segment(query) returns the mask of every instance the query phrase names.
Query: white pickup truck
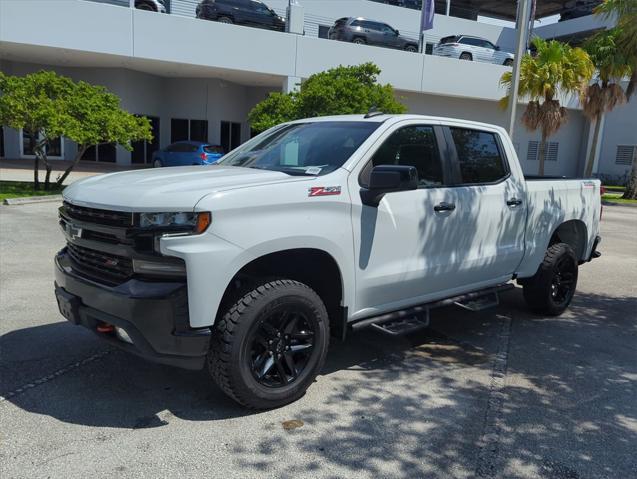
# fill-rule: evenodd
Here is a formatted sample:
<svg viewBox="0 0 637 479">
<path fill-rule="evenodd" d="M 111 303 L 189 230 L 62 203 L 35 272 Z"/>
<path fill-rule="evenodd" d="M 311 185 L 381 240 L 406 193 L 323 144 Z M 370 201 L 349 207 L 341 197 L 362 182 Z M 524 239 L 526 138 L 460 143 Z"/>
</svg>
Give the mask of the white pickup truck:
<svg viewBox="0 0 637 479">
<path fill-rule="evenodd" d="M 108 174 L 78 181 L 66 188 L 59 218 L 68 245 L 56 255 L 56 295 L 61 313 L 70 321 L 93 330 L 105 340 L 150 360 L 187 368 L 207 368 L 220 388 L 241 404 L 259 409 L 279 406 L 301 397 L 323 367 L 331 335 L 343 340 L 348 332 L 368 325 L 390 334 L 406 333 L 427 326 L 429 309 L 449 303 L 475 310 L 497 303 L 497 293 L 518 281 L 530 308 L 543 314 L 560 315 L 570 303 L 576 288 L 578 265 L 599 256 L 600 183 L 596 180 L 525 179 L 510 140 L 503 128 L 480 123 L 427 116 L 371 114 L 307 119 L 280 125 L 256 137 L 225 156 L 217 166 L 166 168 Z"/>
</svg>

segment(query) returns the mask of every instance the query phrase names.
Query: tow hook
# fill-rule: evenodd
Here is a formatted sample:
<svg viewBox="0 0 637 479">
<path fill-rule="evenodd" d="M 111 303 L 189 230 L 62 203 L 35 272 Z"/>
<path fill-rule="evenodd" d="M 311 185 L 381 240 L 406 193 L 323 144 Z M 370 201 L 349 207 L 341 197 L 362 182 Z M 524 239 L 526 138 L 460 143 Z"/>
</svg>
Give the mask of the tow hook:
<svg viewBox="0 0 637 479">
<path fill-rule="evenodd" d="M 114 326 L 107 323 L 103 323 L 98 324 L 97 328 L 96 328 L 98 332 L 103 333 L 113 333 L 115 330 Z"/>
</svg>

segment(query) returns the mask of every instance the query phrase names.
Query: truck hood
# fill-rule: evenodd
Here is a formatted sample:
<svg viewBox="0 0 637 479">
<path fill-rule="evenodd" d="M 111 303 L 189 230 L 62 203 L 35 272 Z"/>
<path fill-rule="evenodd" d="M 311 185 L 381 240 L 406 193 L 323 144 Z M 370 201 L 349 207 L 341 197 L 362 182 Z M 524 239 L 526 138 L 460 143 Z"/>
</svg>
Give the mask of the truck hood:
<svg viewBox="0 0 637 479">
<path fill-rule="evenodd" d="M 161 211 L 192 210 L 198 201 L 205 195 L 231 189 L 271 184 L 312 180 L 311 177 L 291 176 L 281 172 L 238 167 L 218 166 L 186 166 L 128 171 L 95 176 L 75 182 L 64 190 L 64 199 L 80 206 L 127 211 Z"/>
</svg>

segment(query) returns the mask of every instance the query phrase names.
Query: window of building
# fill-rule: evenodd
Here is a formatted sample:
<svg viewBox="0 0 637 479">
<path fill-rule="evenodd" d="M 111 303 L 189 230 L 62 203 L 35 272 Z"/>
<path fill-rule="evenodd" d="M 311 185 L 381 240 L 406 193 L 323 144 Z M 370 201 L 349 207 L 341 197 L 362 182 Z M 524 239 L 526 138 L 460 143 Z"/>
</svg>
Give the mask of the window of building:
<svg viewBox="0 0 637 479">
<path fill-rule="evenodd" d="M 208 142 L 208 120 L 171 119 L 171 143 L 179 141 L 195 141 Z"/>
<path fill-rule="evenodd" d="M 423 188 L 443 185 L 443 176 L 441 160 L 433 128 L 429 126 L 414 125 L 402 128 L 394 132 L 379 148 L 374 154 L 370 163 L 365 169 L 361 176 L 361 184 L 368 185 L 372 166 L 385 165 L 399 165 L 412 166 L 417 168 L 419 187 Z"/>
<path fill-rule="evenodd" d="M 498 181 L 506 177 L 508 173 L 505 161 L 494 133 L 462 128 L 450 128 L 456 149 L 461 177 L 461 182 L 466 184 L 489 183 Z"/>
<path fill-rule="evenodd" d="M 50 140 L 48 144 L 45 147 L 46 154 L 48 158 L 62 158 L 64 153 L 63 146 L 63 142 L 61 137 L 57 137 Z M 24 131 L 21 131 L 22 138 L 21 153 L 21 157 L 30 157 L 35 156 L 31 143 L 32 135 Z"/>
<path fill-rule="evenodd" d="M 329 35 L 328 36 L 329 29 L 332 27 L 328 25 L 318 25 L 318 37 L 320 38 L 327 39 Z"/>
<path fill-rule="evenodd" d="M 617 145 L 616 160 L 615 159 L 616 164 L 621 165 L 625 165 L 629 166 L 633 164 L 633 162 L 637 161 L 637 145 Z"/>
<path fill-rule="evenodd" d="M 527 157 L 527 161 L 539 161 L 540 142 L 538 141 L 528 141 Z M 545 161 L 557 161 L 558 157 L 559 147 L 559 142 L 547 142 L 547 151 L 545 155 Z"/>
<path fill-rule="evenodd" d="M 94 145 L 88 148 L 82 156 L 81 160 L 86 161 L 94 161 L 116 163 L 116 145 L 117 144 L 113 143 L 106 144 Z"/>
<path fill-rule="evenodd" d="M 239 146 L 241 143 L 241 123 L 222 121 L 220 131 L 220 141 L 222 148 L 223 146 L 224 151 L 228 152 Z"/>
<path fill-rule="evenodd" d="M 190 120 L 190 140 L 195 141 L 208 142 L 208 120 Z"/>
<path fill-rule="evenodd" d="M 171 119 L 171 143 L 179 141 L 184 141 L 189 140 L 189 121 L 186 119 Z"/>
<path fill-rule="evenodd" d="M 147 164 L 152 162 L 152 154 L 159 149 L 160 141 L 160 118 L 151 116 L 144 115 L 150 121 L 152 134 L 153 138 L 150 142 L 145 140 L 141 141 L 132 142 L 133 150 L 131 156 L 131 162 L 134 164 Z"/>
</svg>

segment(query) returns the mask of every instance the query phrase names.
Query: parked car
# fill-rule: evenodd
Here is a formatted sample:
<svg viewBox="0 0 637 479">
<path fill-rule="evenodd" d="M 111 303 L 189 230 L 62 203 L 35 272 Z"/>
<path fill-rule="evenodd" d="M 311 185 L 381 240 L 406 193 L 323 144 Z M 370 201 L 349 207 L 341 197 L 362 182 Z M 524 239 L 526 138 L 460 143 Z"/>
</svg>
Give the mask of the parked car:
<svg viewBox="0 0 637 479">
<path fill-rule="evenodd" d="M 363 18 L 345 17 L 337 20 L 328 32 L 328 39 L 350 42 L 358 44 L 367 44 L 388 47 L 413 52 L 418 52 L 418 41 L 400 35 L 398 30 L 385 23 Z"/>
<path fill-rule="evenodd" d="M 596 7 L 603 2 L 600 0 L 579 0 L 575 1 L 567 2 L 564 9 L 560 15 L 559 22 L 564 21 L 584 16 L 591 15 L 595 7 Z"/>
<path fill-rule="evenodd" d="M 600 184 L 599 179 L 525 178 L 509 134 L 501 127 L 458 119 L 378 113 L 298 120 L 272 128 L 243 144 L 212 167 L 179 171 L 139 170 L 90 177 L 65 187 L 59 221 L 68 243 L 55 257 L 55 291 L 61 314 L 73 323 L 84 326 L 109 343 L 150 360 L 193 369 L 207 368 L 219 387 L 240 404 L 256 408 L 274 408 L 300 398 L 323 367 L 331 334 L 343 341 L 351 332 L 368 326 L 393 336 L 427 328 L 430 309 L 453 304 L 474 311 L 497 305 L 499 293 L 521 283 L 528 308 L 547 316 L 564 313 L 575 293 L 579 265 L 599 256 Z"/>
<path fill-rule="evenodd" d="M 503 51 L 497 46 L 485 39 L 477 37 L 465 35 L 454 35 L 442 38 L 439 44 L 433 48 L 433 54 L 446 57 L 457 58 L 464 60 L 485 62 L 499 64 L 509 66 L 513 64 L 514 54 Z"/>
<path fill-rule="evenodd" d="M 222 147 L 218 145 L 214 145 L 202 142 L 190 141 L 181 141 L 170 144 L 166 148 L 155 151 L 152 158 L 154 167 L 186 166 L 187 165 L 211 165 L 217 162 L 223 156 L 224 152 Z"/>
<path fill-rule="evenodd" d="M 196 14 L 197 18 L 212 20 L 228 24 L 236 24 L 257 27 L 279 31 L 285 31 L 285 19 L 280 16 L 269 7 L 260 1 L 256 0 L 203 0 L 196 8 Z"/>
<path fill-rule="evenodd" d="M 142 10 L 153 11 L 163 13 L 167 12 L 164 0 L 135 0 L 135 8 Z"/>
</svg>

